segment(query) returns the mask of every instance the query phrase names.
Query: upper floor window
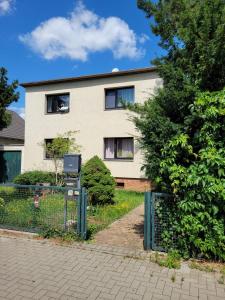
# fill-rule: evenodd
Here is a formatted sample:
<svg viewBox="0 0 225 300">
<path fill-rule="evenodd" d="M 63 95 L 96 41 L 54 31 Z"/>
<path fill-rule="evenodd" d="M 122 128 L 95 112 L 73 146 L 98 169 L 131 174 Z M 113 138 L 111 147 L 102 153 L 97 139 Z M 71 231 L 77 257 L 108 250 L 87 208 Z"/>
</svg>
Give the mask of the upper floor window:
<svg viewBox="0 0 225 300">
<path fill-rule="evenodd" d="M 125 87 L 127 88 L 123 88 L 107 89 L 105 91 L 105 108 L 108 109 L 122 108 L 123 107 L 123 103 L 134 103 L 134 87 Z"/>
<path fill-rule="evenodd" d="M 53 95 L 47 95 L 47 113 L 56 113 L 69 112 L 69 94 L 57 94 Z"/>
<path fill-rule="evenodd" d="M 133 159 L 134 155 L 134 139 L 131 137 L 127 137 L 125 138 L 105 138 L 104 141 L 104 158 L 107 159 Z"/>
</svg>

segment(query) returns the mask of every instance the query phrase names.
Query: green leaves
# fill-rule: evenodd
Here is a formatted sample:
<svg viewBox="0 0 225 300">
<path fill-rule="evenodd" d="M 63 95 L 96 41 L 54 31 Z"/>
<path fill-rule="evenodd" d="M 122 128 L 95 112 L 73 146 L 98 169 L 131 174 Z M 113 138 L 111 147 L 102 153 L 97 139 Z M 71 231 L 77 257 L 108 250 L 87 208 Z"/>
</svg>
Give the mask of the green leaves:
<svg viewBox="0 0 225 300">
<path fill-rule="evenodd" d="M 55 177 L 55 183 L 58 185 L 63 183 L 58 180 L 59 175 L 59 171 L 61 171 L 62 167 L 62 160 L 64 155 L 70 153 L 79 153 L 81 148 L 81 146 L 76 143 L 76 140 L 74 136 L 77 132 L 78 131 L 68 131 L 63 134 L 59 134 L 49 142 L 47 140 L 43 143 L 39 144 L 40 146 L 44 148 L 47 157 L 51 159 L 54 165 Z"/>
<path fill-rule="evenodd" d="M 87 161 L 85 165 L 82 167 L 81 178 L 81 182 L 82 186 L 87 187 L 89 199 L 91 204 L 95 205 L 99 204 L 102 205 L 106 204 L 113 203 L 113 201 L 115 190 L 115 181 L 111 174 L 109 170 L 104 163 L 98 156 L 94 156 L 94 157 Z"/>
<path fill-rule="evenodd" d="M 225 90 L 218 93 L 210 93 L 201 94 L 191 107 L 191 114 L 188 118 L 187 126 L 184 127 L 183 132 L 173 137 L 163 148 L 163 158 L 160 164 L 160 173 L 162 176 L 159 181 L 166 177 L 170 181 L 168 185 L 176 196 L 176 202 L 177 208 L 170 211 L 171 217 L 171 222 L 170 226 L 173 226 L 173 232 L 179 237 L 182 231 L 182 240 L 178 238 L 176 247 L 182 251 L 183 247 L 189 251 L 190 255 L 195 255 L 200 254 L 206 257 L 225 259 L 225 221 L 224 217 L 225 213 L 225 150 L 224 119 L 220 118 L 221 112 L 225 107 Z M 177 225 L 174 227 L 173 219 L 177 219 L 176 209 L 179 211 L 179 217 Z M 198 129 L 193 126 L 197 121 L 199 125 Z M 209 133 L 213 130 L 213 134 Z M 197 135 L 195 131 L 199 131 Z"/>
<path fill-rule="evenodd" d="M 134 123 L 141 134 L 140 143 L 145 155 L 145 161 L 144 168 L 148 177 L 152 180 L 155 181 L 159 173 L 159 167 L 163 153 L 161 152 L 164 147 L 185 125 L 192 124 L 187 133 L 192 136 L 192 128 L 197 129 L 205 120 L 214 119 L 214 123 L 206 125 L 205 130 L 209 134 L 207 139 L 198 136 L 198 130 L 195 130 L 196 138 L 204 140 L 208 145 L 213 146 L 211 136 L 219 132 L 216 119 L 220 118 L 224 118 L 225 109 L 215 104 L 221 101 L 215 97 L 212 101 L 209 93 L 198 97 L 198 102 L 192 107 L 196 97 L 200 91 L 215 91 L 222 90 L 225 85 L 225 28 L 224 24 L 225 6 L 224 0 L 202 0 L 198 1 L 186 0 L 153 1 L 149 0 L 138 0 L 137 3 L 139 8 L 145 12 L 150 24 L 152 30 L 159 38 L 160 44 L 165 50 L 163 56 L 154 60 L 152 63 L 158 67 L 158 72 L 163 81 L 163 88 L 159 88 L 153 96 L 143 105 L 136 105 L 131 109 L 139 114 L 133 118 Z M 164 179 L 166 187 L 167 185 L 167 176 Z M 196 153 L 193 147 L 193 156 Z M 221 129 L 221 135 L 225 132 Z M 191 146 L 197 146 L 197 143 Z M 205 113 L 201 114 L 204 109 Z"/>
<path fill-rule="evenodd" d="M 8 126 L 9 125 L 11 120 L 10 115 L 6 110 L 9 105 L 13 102 L 18 100 L 19 96 L 19 94 L 16 90 L 18 86 L 18 81 L 14 81 L 10 84 L 8 83 L 7 70 L 4 68 L 0 68 L 0 130 Z"/>
<path fill-rule="evenodd" d="M 165 50 L 163 56 L 154 60 L 153 64 L 157 66 L 159 75 L 163 81 L 163 87 L 159 88 L 144 105 L 139 105 L 131 109 L 137 113 L 133 120 L 141 135 L 140 143 L 145 155 L 144 167 L 147 176 L 158 184 L 157 188 L 174 194 L 175 199 L 174 206 L 170 208 L 170 226 L 177 235 L 176 246 L 181 252 L 215 258 L 225 259 L 225 166 L 225 89 L 225 28 L 224 24 L 225 8 L 225 0 L 219 0 L 171 0 L 165 1 L 137 0 L 138 7 L 144 10 L 149 20 L 152 31 L 159 37 L 159 44 Z M 167 241 L 173 240 L 172 232 L 170 236 L 166 235 Z"/>
</svg>

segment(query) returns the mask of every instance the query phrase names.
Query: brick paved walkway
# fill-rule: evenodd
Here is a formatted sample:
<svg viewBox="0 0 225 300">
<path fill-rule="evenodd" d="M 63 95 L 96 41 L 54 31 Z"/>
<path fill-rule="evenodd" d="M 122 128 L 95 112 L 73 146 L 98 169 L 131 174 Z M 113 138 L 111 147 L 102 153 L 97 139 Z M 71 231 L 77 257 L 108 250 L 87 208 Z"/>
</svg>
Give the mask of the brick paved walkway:
<svg viewBox="0 0 225 300">
<path fill-rule="evenodd" d="M 144 234 L 143 236 L 144 224 L 144 203 L 120 219 L 111 224 L 108 228 L 102 231 L 98 232 L 95 236 L 95 242 L 98 244 L 104 244 L 116 246 L 120 246 L 129 248 L 134 249 L 143 249 L 143 242 Z"/>
<path fill-rule="evenodd" d="M 206 273 L 195 270 L 191 270 L 184 266 L 181 270 L 174 271 L 163 268 L 145 259 L 146 253 L 139 251 L 133 252 L 120 248 L 105 246 L 100 246 L 89 244 L 76 244 L 71 247 L 58 246 L 46 241 L 28 240 L 29 239 L 0 237 L 0 299 L 93 299 L 143 299 L 150 300 L 169 299 L 174 300 L 178 299 L 225 300 L 225 286 L 217 283 L 217 275 L 210 273 Z M 132 255 L 142 255 L 142 259 L 138 259 L 132 258 Z"/>
</svg>

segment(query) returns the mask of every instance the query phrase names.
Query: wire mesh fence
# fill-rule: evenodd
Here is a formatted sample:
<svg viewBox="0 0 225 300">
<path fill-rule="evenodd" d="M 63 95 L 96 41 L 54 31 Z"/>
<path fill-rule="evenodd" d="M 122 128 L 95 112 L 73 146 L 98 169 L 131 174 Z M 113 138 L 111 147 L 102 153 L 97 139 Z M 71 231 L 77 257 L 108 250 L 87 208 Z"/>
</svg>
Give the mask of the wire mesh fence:
<svg viewBox="0 0 225 300">
<path fill-rule="evenodd" d="M 4 228 L 25 230 L 35 232 L 47 227 L 62 230 L 76 230 L 80 215 L 78 212 L 78 205 L 80 208 L 80 190 L 71 187 L 67 188 L 63 187 L 43 186 L 10 185 L 0 185 L 0 227 Z"/>
<path fill-rule="evenodd" d="M 146 192 L 145 195 L 145 207 L 144 230 L 144 246 L 146 250 L 152 249 L 158 251 L 165 251 L 165 247 L 166 237 L 167 233 L 173 229 L 169 227 L 170 221 L 170 206 L 172 203 L 172 196 L 167 194 L 162 193 Z M 170 236 L 174 236 L 171 233 Z"/>
</svg>

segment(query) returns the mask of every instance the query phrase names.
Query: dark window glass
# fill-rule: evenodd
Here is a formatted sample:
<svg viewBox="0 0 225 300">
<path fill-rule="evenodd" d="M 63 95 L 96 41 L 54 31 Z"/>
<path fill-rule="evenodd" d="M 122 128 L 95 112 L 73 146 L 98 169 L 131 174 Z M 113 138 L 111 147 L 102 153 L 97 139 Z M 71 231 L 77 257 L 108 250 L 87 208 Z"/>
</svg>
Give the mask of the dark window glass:
<svg viewBox="0 0 225 300">
<path fill-rule="evenodd" d="M 45 139 L 45 158 L 48 158 L 49 159 L 53 157 L 52 152 L 51 154 L 49 150 L 48 152 L 48 145 L 49 147 L 52 143 L 53 139 Z"/>
<path fill-rule="evenodd" d="M 59 95 L 47 95 L 47 113 L 55 113 L 59 112 L 63 113 L 64 112 L 68 112 L 69 110 L 69 94 L 63 94 Z"/>
<path fill-rule="evenodd" d="M 134 143 L 133 138 L 105 138 L 104 141 L 104 155 L 105 159 L 133 159 L 134 155 Z"/>
<path fill-rule="evenodd" d="M 123 103 L 134 103 L 134 87 L 130 87 L 128 88 L 124 88 L 112 89 L 106 90 L 105 95 L 105 108 L 108 109 L 119 108 L 123 107 Z"/>
<path fill-rule="evenodd" d="M 58 157 L 64 158 L 63 157 L 63 155 L 59 154 L 59 151 L 58 154 L 51 149 L 51 145 L 53 141 L 53 139 L 45 139 L 45 158 L 50 159 L 52 159 L 54 154 L 56 153 Z M 66 141 L 66 138 L 65 139 Z"/>
</svg>

